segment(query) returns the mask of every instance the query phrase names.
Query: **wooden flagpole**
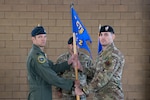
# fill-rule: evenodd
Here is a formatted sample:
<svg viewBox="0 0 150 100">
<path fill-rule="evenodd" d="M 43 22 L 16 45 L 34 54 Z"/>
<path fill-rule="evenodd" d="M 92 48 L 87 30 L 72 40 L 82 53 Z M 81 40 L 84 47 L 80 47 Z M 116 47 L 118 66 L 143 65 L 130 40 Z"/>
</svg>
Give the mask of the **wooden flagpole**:
<svg viewBox="0 0 150 100">
<path fill-rule="evenodd" d="M 98 36 L 98 39 L 100 34 L 101 33 L 99 33 L 101 28 L 101 24 L 99 24 Z"/>
<path fill-rule="evenodd" d="M 100 34 L 101 24 L 99 24 L 98 36 L 98 45 L 100 41 L 99 38 Z M 99 51 L 99 46 L 98 49 Z M 98 53 L 99 53 L 99 52 L 98 51 Z"/>
<path fill-rule="evenodd" d="M 73 44 L 74 54 L 77 54 L 76 41 L 76 37 L 74 32 L 73 35 Z M 78 80 L 78 70 L 76 65 L 75 70 L 75 79 Z M 80 96 L 78 95 L 76 95 L 76 100 L 80 100 Z"/>
</svg>

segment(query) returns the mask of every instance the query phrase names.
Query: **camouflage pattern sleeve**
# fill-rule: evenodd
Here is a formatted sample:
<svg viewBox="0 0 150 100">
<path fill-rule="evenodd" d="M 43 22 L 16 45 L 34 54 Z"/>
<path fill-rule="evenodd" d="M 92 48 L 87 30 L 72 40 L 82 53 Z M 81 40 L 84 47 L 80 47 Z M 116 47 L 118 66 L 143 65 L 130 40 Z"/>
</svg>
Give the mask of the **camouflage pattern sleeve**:
<svg viewBox="0 0 150 100">
<path fill-rule="evenodd" d="M 93 64 L 94 64 L 92 59 L 90 58 L 91 57 L 81 52 L 79 52 L 79 59 L 81 64 L 83 68 L 83 72 L 81 72 L 87 76 L 87 83 L 89 83 L 92 79 L 94 75 L 94 71 Z"/>
<path fill-rule="evenodd" d="M 65 53 L 60 55 L 57 59 L 56 63 L 58 64 L 63 62 L 68 61 L 68 60 L 70 56 L 68 52 Z"/>
<path fill-rule="evenodd" d="M 93 64 L 91 67 L 87 68 L 85 68 L 83 73 L 86 75 L 87 75 L 87 83 L 90 83 L 91 82 L 93 77 L 94 77 L 95 70 Z"/>
</svg>

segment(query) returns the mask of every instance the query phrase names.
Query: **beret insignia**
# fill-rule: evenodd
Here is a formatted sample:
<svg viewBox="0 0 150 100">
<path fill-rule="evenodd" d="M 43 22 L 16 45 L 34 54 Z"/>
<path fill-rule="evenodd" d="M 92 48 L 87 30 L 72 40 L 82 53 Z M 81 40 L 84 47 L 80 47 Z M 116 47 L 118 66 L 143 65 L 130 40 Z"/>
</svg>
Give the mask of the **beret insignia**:
<svg viewBox="0 0 150 100">
<path fill-rule="evenodd" d="M 46 61 L 45 57 L 40 55 L 39 57 L 38 55 L 38 62 L 41 63 L 45 63 Z"/>
<path fill-rule="evenodd" d="M 110 26 L 106 26 L 105 29 L 105 31 L 108 31 L 109 27 Z"/>
</svg>

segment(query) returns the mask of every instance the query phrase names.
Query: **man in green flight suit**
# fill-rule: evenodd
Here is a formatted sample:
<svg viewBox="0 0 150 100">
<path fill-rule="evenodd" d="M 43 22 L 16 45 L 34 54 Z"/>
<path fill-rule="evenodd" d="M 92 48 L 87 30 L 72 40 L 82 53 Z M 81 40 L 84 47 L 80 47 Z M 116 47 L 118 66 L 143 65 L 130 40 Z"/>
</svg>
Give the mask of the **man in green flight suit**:
<svg viewBox="0 0 150 100">
<path fill-rule="evenodd" d="M 120 51 L 114 44 L 113 39 L 114 41 L 115 37 L 114 31 L 112 27 L 108 25 L 103 25 L 105 26 L 102 26 L 99 32 L 99 36 L 100 42 L 102 46 L 102 50 L 98 55 L 96 59 L 94 67 L 88 71 L 85 72 L 90 73 L 94 73 L 94 76 L 92 80 L 87 86 L 81 87 L 81 88 L 84 92 L 85 93 L 93 93 L 93 99 L 91 100 L 124 100 L 124 95 L 123 93 L 121 81 L 122 77 L 122 73 L 125 61 L 123 54 Z M 78 91 L 75 93 L 78 94 Z"/>
<path fill-rule="evenodd" d="M 28 79 L 29 83 L 29 91 L 28 100 L 52 100 L 52 85 L 59 87 L 66 90 L 70 90 L 71 91 L 73 87 L 74 89 L 75 83 L 74 85 L 74 80 L 61 78 L 58 76 L 57 76 L 56 72 L 64 72 L 65 70 L 69 70 L 72 63 L 74 63 L 74 60 L 76 56 L 73 55 L 69 60 L 59 64 L 55 64 L 50 60 L 47 58 L 43 50 L 44 50 L 45 44 L 46 46 L 46 41 L 47 37 L 46 36 L 46 32 L 43 27 L 38 25 L 38 26 L 33 29 L 31 33 L 32 39 L 33 44 L 31 49 L 28 55 L 27 62 Z"/>
<path fill-rule="evenodd" d="M 89 69 L 92 65 L 93 67 L 93 62 L 91 58 L 86 54 L 82 52 L 79 51 L 77 47 L 78 55 L 78 60 L 79 60 L 82 67 L 83 67 L 83 71 L 82 72 L 80 71 L 78 72 L 78 76 L 79 78 L 78 79 L 80 80 L 80 84 L 83 85 L 87 84 L 88 80 L 89 82 L 90 80 L 85 73 L 85 69 Z M 68 60 L 74 52 L 73 49 L 73 37 L 70 37 L 68 41 L 68 52 L 66 52 L 60 55 L 57 59 L 56 63 L 58 64 L 63 62 L 68 61 Z M 75 94 L 72 93 L 72 91 L 67 91 L 62 89 L 58 87 L 56 88 L 58 92 L 57 91 L 57 95 L 62 93 L 62 100 L 76 100 Z M 66 71 L 65 72 L 60 74 L 61 76 L 61 77 L 69 79 L 75 79 L 75 72 L 73 68 L 69 68 L 71 69 Z M 86 100 L 86 95 L 84 94 L 80 96 L 80 100 Z"/>
</svg>

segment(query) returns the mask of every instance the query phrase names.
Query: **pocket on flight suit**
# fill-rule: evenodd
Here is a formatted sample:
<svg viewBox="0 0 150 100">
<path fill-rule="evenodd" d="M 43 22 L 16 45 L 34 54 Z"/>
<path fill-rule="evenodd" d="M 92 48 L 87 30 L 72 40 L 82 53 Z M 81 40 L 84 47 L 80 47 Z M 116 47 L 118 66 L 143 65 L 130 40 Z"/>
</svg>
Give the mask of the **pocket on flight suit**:
<svg viewBox="0 0 150 100">
<path fill-rule="evenodd" d="M 41 97 L 37 90 L 33 90 L 29 93 L 28 98 L 28 100 L 41 100 L 40 97 Z"/>
</svg>

